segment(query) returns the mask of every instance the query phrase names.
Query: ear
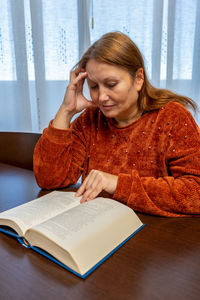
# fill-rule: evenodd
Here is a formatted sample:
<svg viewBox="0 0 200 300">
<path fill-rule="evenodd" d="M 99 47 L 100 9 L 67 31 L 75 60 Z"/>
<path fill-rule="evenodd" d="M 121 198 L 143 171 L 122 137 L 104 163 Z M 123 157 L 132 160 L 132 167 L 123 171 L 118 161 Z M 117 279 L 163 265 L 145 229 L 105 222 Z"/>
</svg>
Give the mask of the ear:
<svg viewBox="0 0 200 300">
<path fill-rule="evenodd" d="M 138 92 L 141 90 L 144 82 L 144 77 L 143 68 L 139 68 L 136 73 L 135 80 L 136 88 Z"/>
</svg>

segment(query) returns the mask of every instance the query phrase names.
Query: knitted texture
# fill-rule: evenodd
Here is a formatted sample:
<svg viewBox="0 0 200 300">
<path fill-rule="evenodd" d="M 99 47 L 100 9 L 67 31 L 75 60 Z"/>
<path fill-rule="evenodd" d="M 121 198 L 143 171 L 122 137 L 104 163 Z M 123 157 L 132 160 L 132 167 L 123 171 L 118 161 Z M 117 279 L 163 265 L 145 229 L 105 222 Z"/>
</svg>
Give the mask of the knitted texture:
<svg viewBox="0 0 200 300">
<path fill-rule="evenodd" d="M 73 122 L 69 130 L 60 130 L 52 127 L 51 122 L 36 145 L 34 153 L 34 172 L 39 186 L 45 189 L 52 189 L 64 187 L 76 183 L 82 173 L 82 181 L 91 170 L 95 169 L 119 176 L 116 191 L 111 197 L 131 207 L 136 211 L 156 215 L 173 217 L 191 215 L 200 215 L 200 131 L 191 114 L 184 106 L 175 102 L 170 102 L 159 110 L 148 112 L 132 123 L 123 127 L 117 127 L 114 121 L 105 117 L 99 109 L 87 109 Z"/>
</svg>

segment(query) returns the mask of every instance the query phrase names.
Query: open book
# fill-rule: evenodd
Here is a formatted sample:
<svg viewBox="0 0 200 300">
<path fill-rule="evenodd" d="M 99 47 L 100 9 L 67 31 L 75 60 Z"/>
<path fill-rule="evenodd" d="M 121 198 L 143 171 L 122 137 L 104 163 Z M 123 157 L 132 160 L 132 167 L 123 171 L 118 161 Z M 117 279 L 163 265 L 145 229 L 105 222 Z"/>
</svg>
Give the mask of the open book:
<svg viewBox="0 0 200 300">
<path fill-rule="evenodd" d="M 84 278 L 140 229 L 144 226 L 132 209 L 114 200 L 105 198 L 97 198 L 91 201 L 80 204 L 80 198 L 75 197 L 75 193 L 71 192 L 53 191 L 53 192 L 22 205 L 0 213 L 0 231 L 11 235 L 17 238 L 21 244 L 38 252 L 66 268 L 80 277 Z"/>
</svg>

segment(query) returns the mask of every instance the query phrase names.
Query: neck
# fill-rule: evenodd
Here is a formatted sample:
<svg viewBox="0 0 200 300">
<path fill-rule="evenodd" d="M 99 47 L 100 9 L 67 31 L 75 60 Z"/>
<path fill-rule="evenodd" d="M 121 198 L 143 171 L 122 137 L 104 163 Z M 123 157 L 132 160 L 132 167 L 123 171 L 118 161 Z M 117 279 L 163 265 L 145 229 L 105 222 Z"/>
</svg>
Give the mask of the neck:
<svg viewBox="0 0 200 300">
<path fill-rule="evenodd" d="M 128 125 L 132 123 L 138 119 L 142 116 L 143 111 L 137 110 L 138 111 L 132 114 L 127 118 L 122 119 L 116 118 L 115 117 L 115 121 L 119 127 L 122 127 Z"/>
</svg>

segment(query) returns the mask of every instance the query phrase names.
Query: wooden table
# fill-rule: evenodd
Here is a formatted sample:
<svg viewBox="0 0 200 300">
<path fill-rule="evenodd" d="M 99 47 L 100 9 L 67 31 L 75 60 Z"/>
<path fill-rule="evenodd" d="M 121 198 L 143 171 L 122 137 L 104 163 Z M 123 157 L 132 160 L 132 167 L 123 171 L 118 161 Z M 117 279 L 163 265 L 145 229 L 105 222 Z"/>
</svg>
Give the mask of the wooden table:
<svg viewBox="0 0 200 300">
<path fill-rule="evenodd" d="M 200 218 L 165 218 L 139 214 L 140 219 L 147 224 L 144 228 L 109 258 L 86 279 L 81 279 L 35 252 L 24 248 L 14 239 L 0 232 L 0 299 L 4 300 L 11 299 L 36 299 L 59 299 L 82 300 L 87 299 L 96 300 L 111 299 L 136 300 L 177 299 L 186 300 L 200 299 Z M 45 193 L 37 185 L 32 171 L 0 163 L 0 211 L 2 211 L 29 201 Z"/>
</svg>

